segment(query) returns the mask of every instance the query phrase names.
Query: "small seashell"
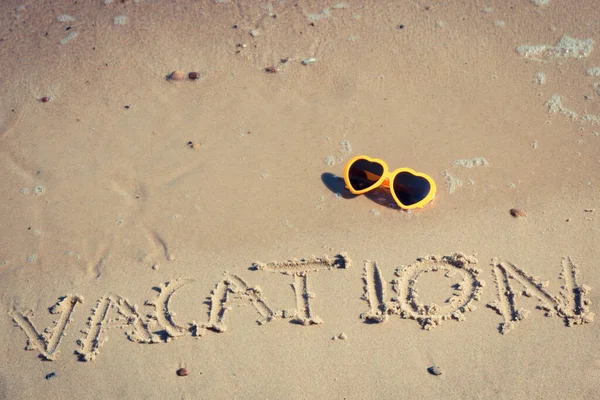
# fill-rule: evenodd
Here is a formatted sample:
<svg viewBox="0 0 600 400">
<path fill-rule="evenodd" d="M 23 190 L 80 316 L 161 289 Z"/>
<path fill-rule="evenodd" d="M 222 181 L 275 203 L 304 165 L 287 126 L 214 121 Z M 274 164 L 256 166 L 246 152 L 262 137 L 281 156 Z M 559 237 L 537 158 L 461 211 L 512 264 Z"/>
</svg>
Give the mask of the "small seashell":
<svg viewBox="0 0 600 400">
<path fill-rule="evenodd" d="M 181 368 L 176 371 L 177 375 L 183 377 L 183 376 L 187 376 L 189 373 L 187 369 L 185 368 Z"/>
<path fill-rule="evenodd" d="M 510 212 L 511 216 L 516 217 L 514 218 L 521 217 L 526 217 L 526 213 L 524 211 L 514 208 L 509 210 L 511 211 Z"/>
<path fill-rule="evenodd" d="M 175 71 L 173 71 L 169 76 L 169 80 L 181 80 L 185 77 L 185 73 L 183 71 L 177 70 Z"/>
<path fill-rule="evenodd" d="M 441 368 L 438 366 L 434 366 L 436 365 L 432 366 L 427 369 L 430 374 L 437 376 L 441 375 L 443 373 Z"/>
</svg>

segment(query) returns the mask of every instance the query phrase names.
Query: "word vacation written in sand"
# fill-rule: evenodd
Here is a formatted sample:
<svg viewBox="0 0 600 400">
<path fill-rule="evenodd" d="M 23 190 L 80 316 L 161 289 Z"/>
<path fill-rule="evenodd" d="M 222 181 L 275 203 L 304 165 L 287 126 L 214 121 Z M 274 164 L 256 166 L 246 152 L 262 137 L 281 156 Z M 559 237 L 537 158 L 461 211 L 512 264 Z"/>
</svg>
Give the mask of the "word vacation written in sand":
<svg viewBox="0 0 600 400">
<path fill-rule="evenodd" d="M 74 352 L 82 362 L 95 359 L 106 340 L 106 330 L 118 327 L 123 329 L 127 338 L 134 343 L 164 343 L 183 336 L 201 337 L 210 332 L 223 333 L 227 328 L 225 320 L 234 305 L 251 305 L 259 315 L 257 322 L 262 325 L 280 319 L 288 319 L 304 327 L 324 322 L 315 314 L 314 303 L 315 294 L 309 290 L 309 277 L 320 275 L 319 271 L 335 271 L 350 268 L 352 261 L 343 253 L 331 258 L 327 256 L 281 262 L 255 263 L 251 269 L 289 275 L 293 280 L 296 309 L 279 310 L 269 305 L 259 286 L 249 286 L 240 276 L 227 272 L 212 291 L 208 301 L 208 322 L 191 321 L 185 324 L 175 320 L 171 301 L 178 289 L 194 282 L 187 278 L 178 278 L 159 286 L 157 296 L 144 304 L 153 308 L 155 312 L 143 315 L 138 307 L 119 295 L 105 295 L 98 299 L 77 342 L 78 349 Z M 474 302 L 480 300 L 486 282 L 478 278 L 482 271 L 476 267 L 477 258 L 459 253 L 448 256 L 429 256 L 417 259 L 415 263 L 395 269 L 396 278 L 391 281 L 392 296 L 387 300 L 387 284 L 376 262 L 365 260 L 363 272 L 364 290 L 362 297 L 368 308 L 359 317 L 368 323 L 382 323 L 395 314 L 403 319 L 415 320 L 427 331 L 447 320 L 464 321 L 466 313 L 476 310 Z M 586 297 L 591 288 L 579 282 L 579 269 L 570 258 L 563 258 L 560 277 L 564 283 L 556 295 L 549 291 L 549 282 L 533 276 L 512 263 L 494 258 L 490 264 L 496 285 L 497 299 L 486 305 L 502 318 L 497 331 L 506 334 L 531 312 L 519 306 L 519 296 L 526 296 L 538 301 L 537 308 L 547 316 L 561 318 L 566 326 L 592 323 L 594 315 L 590 310 L 591 301 Z M 33 322 L 33 312 L 13 310 L 8 313 L 27 336 L 27 350 L 37 350 L 43 360 L 55 360 L 68 327 L 72 323 L 75 308 L 84 301 L 81 295 L 66 295 L 48 310 L 58 317 L 51 326 L 39 331 Z M 422 275 L 439 271 L 440 278 L 453 278 L 452 293 L 443 305 L 419 302 L 418 281 Z"/>
</svg>

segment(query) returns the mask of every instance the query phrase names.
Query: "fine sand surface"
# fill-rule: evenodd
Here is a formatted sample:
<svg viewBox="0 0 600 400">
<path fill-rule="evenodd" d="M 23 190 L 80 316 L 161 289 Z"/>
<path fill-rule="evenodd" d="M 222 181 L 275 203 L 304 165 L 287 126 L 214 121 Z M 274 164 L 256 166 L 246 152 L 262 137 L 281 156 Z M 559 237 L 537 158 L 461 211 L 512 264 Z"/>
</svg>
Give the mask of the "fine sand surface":
<svg viewBox="0 0 600 400">
<path fill-rule="evenodd" d="M 291 399 L 443 398 L 450 399 L 597 399 L 600 379 L 600 330 L 593 316 L 599 303 L 600 182 L 600 6 L 596 0 L 383 1 L 102 1 L 6 1 L 0 7 L 0 399 L 212 399 L 216 398 Z M 340 179 L 346 161 L 360 153 L 385 160 L 391 169 L 406 167 L 429 174 L 439 187 L 434 202 L 411 213 L 398 209 L 387 191 L 352 197 Z M 184 80 L 165 79 L 176 69 L 185 72 Z M 187 79 L 188 72 L 199 72 L 199 79 Z"/>
</svg>

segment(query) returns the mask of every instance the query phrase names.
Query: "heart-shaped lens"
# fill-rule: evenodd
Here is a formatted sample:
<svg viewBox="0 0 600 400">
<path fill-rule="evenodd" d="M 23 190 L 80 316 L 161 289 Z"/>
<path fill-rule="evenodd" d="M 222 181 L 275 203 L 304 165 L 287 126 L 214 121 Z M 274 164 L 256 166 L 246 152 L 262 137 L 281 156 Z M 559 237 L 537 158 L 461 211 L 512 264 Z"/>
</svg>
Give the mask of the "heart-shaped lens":
<svg viewBox="0 0 600 400">
<path fill-rule="evenodd" d="M 396 196 L 401 203 L 406 206 L 410 206 L 418 203 L 423 200 L 428 196 L 432 189 L 429 181 L 426 178 L 404 171 L 397 174 L 394 178 L 392 187 Z"/>
<path fill-rule="evenodd" d="M 384 166 L 376 162 L 371 162 L 365 159 L 359 159 L 352 163 L 352 164 L 348 170 L 349 183 L 354 191 L 359 191 L 367 189 L 375 185 L 381 178 L 384 172 Z"/>
</svg>

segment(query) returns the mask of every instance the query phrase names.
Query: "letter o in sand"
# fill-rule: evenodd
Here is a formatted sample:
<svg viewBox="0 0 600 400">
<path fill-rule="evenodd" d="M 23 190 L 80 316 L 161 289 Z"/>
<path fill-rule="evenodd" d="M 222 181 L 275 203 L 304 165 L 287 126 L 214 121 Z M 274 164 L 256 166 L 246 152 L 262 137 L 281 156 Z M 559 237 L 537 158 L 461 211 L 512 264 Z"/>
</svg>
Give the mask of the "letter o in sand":
<svg viewBox="0 0 600 400">
<path fill-rule="evenodd" d="M 394 291 L 399 295 L 393 299 L 395 311 L 403 318 L 413 319 L 419 322 L 423 328 L 429 330 L 440 324 L 443 320 L 454 319 L 458 321 L 464 320 L 464 313 L 475 309 L 473 302 L 479 300 L 485 283 L 477 278 L 481 270 L 475 267 L 478 261 L 475 257 L 457 253 L 450 256 L 429 256 L 417 259 L 416 263 L 396 269 L 397 279 L 393 281 L 394 285 Z M 417 281 L 424 273 L 444 271 L 446 277 L 450 277 L 457 273 L 462 274 L 463 280 L 454 286 L 454 291 L 444 305 L 432 304 L 424 304 L 418 301 Z"/>
</svg>

